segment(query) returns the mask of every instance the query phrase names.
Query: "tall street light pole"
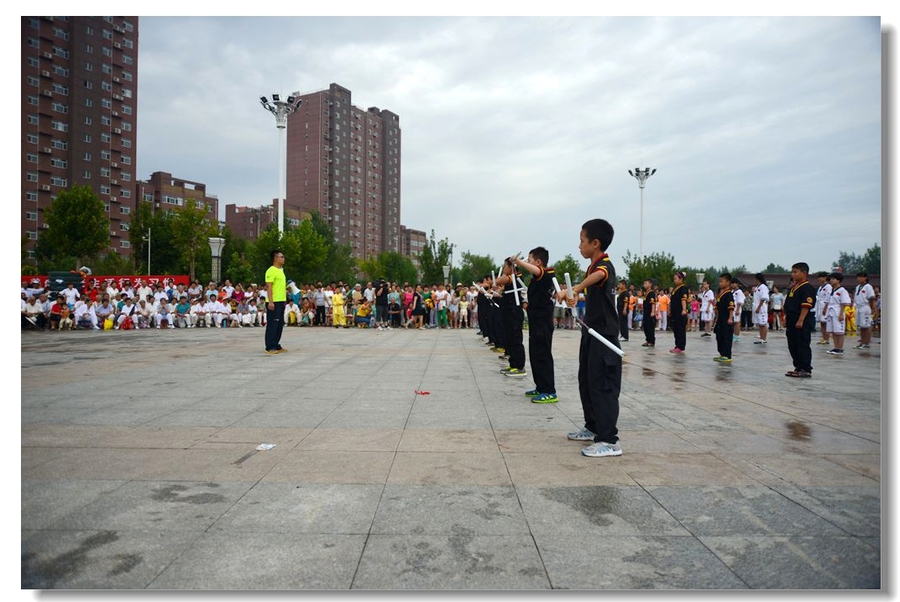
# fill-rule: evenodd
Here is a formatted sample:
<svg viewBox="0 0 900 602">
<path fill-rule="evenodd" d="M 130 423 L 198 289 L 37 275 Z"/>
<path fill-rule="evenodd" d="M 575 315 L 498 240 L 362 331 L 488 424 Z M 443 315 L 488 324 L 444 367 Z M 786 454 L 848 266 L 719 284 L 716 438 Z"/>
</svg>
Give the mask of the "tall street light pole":
<svg viewBox="0 0 900 602">
<path fill-rule="evenodd" d="M 643 169 L 637 168 L 636 167 L 633 173 L 631 169 L 627 172 L 638 181 L 640 190 L 640 237 L 639 256 L 642 261 L 644 257 L 643 250 L 643 196 L 645 184 L 649 177 L 653 175 L 658 170 L 647 167 Z"/>
<path fill-rule="evenodd" d="M 279 239 L 282 235 L 284 228 L 284 202 L 286 194 L 285 187 L 286 151 L 284 141 L 284 135 L 288 116 L 300 107 L 303 99 L 297 98 L 300 92 L 294 92 L 285 101 L 281 100 L 280 95 L 273 93 L 271 102 L 264 96 L 260 96 L 260 102 L 264 108 L 274 115 L 279 134 L 279 146 L 278 215 L 278 223 Z"/>
</svg>

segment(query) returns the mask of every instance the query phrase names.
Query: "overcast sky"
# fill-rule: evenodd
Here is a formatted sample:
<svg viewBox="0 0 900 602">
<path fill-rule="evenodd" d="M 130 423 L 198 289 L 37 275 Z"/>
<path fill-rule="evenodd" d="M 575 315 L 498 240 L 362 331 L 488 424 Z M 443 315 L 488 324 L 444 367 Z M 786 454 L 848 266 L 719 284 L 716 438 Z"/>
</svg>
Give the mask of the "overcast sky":
<svg viewBox="0 0 900 602">
<path fill-rule="evenodd" d="M 351 90 L 354 106 L 387 108 L 399 115 L 402 134 L 402 224 L 450 239 L 458 250 L 501 257 L 542 244 L 550 250 L 551 262 L 576 251 L 581 223 L 596 216 L 609 220 L 617 231 L 609 253 L 624 275 L 623 254 L 640 250 L 641 192 L 627 170 L 639 166 L 659 169 L 644 190 L 644 253 L 669 252 L 679 265 L 763 268 L 769 263 L 809 262 L 814 270 L 827 269 L 842 251 L 860 253 L 881 240 L 881 26 L 879 18 L 845 17 L 671 17 L 440 18 L 362 17 L 141 17 L 139 27 L 137 178 L 144 179 L 157 170 L 202 183 L 225 204 L 260 206 L 278 195 L 277 134 L 273 118 L 257 101 L 262 94 L 319 91 L 334 82 Z"/>
</svg>

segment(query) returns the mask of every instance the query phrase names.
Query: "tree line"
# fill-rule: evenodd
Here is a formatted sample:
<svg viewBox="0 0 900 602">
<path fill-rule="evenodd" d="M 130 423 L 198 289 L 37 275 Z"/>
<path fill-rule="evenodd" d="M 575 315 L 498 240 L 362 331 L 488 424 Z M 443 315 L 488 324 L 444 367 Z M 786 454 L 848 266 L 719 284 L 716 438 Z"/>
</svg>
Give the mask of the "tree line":
<svg viewBox="0 0 900 602">
<path fill-rule="evenodd" d="M 246 283 L 258 281 L 270 264 L 269 250 L 278 247 L 285 252 L 285 271 L 297 282 L 338 281 L 353 282 L 358 278 L 431 284 L 444 283 L 444 266 L 450 266 L 448 281 L 467 285 L 498 269 L 504 259 L 464 251 L 455 257 L 456 246 L 446 238 L 438 240 L 433 229 L 418 259 L 418 268 L 411 258 L 396 252 L 386 252 L 356 261 L 349 245 L 337 242 L 329 223 L 316 212 L 296 226 L 286 225 L 280 240 L 276 224 L 272 224 L 254 241 L 236 237 L 227 227 L 220 231 L 218 221 L 209 219 L 207 207 L 187 198 L 183 207 L 154 212 L 150 203 L 139 203 L 128 230 L 131 255 L 125 256 L 109 250 L 109 222 L 104 204 L 89 186 L 75 186 L 58 195 L 44 215 L 47 228 L 42 231 L 35 248 L 37 266 L 27 263 L 26 238 L 22 239 L 22 275 L 74 270 L 86 264 L 97 274 L 185 274 L 203 281 L 211 280 L 211 253 L 208 237 L 220 236 L 225 239 L 221 264 L 221 278 Z M 746 265 L 697 268 L 678 265 L 673 255 L 659 252 L 639 257 L 627 251 L 623 259 L 627 269 L 623 278 L 635 285 L 649 278 L 664 286 L 670 284 L 675 271 L 685 271 L 688 283 L 693 284 L 695 274 L 702 273 L 706 282 L 715 283 L 720 273 L 747 273 Z M 877 243 L 862 255 L 841 251 L 834 264 L 850 275 L 862 271 L 877 275 L 881 270 L 881 247 Z M 580 281 L 584 268 L 570 253 L 552 265 L 559 274 L 569 273 L 575 282 Z M 788 273 L 790 269 L 771 263 L 760 271 L 764 273 Z"/>
</svg>

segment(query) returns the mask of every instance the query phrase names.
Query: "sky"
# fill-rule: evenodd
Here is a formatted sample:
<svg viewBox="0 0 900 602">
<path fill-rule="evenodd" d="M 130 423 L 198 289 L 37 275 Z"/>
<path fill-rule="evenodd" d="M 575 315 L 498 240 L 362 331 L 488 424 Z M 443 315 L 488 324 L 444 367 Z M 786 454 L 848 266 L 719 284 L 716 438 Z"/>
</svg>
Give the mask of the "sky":
<svg viewBox="0 0 900 602">
<path fill-rule="evenodd" d="M 608 220 L 617 232 L 608 252 L 615 262 L 640 251 L 643 221 L 643 253 L 665 252 L 691 267 L 744 265 L 751 271 L 805 260 L 815 269 L 828 269 L 841 250 L 860 254 L 881 240 L 881 21 L 875 17 L 140 17 L 139 31 L 137 172 L 141 180 L 158 170 L 201 183 L 225 205 L 260 206 L 278 195 L 278 136 L 273 117 L 258 104 L 261 94 L 320 91 L 334 82 L 351 90 L 354 106 L 387 108 L 399 115 L 402 134 L 401 222 L 455 243 L 455 260 L 465 251 L 497 259 L 538 246 L 548 248 L 552 262 L 570 253 L 581 261 L 577 247 L 581 224 L 596 217 Z M 643 212 L 638 182 L 627 171 L 640 166 L 658 169 L 644 189 Z"/>
</svg>

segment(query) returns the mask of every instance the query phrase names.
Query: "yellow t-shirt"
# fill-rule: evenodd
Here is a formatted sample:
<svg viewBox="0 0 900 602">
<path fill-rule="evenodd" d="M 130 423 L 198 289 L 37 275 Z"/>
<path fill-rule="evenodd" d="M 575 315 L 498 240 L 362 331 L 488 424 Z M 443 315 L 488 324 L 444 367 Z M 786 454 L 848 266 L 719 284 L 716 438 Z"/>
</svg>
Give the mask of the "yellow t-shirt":
<svg viewBox="0 0 900 602">
<path fill-rule="evenodd" d="M 371 308 L 364 305 L 362 305 L 358 308 L 356 316 L 361 317 L 368 317 L 371 311 Z"/>
<path fill-rule="evenodd" d="M 265 276 L 265 281 L 268 285 L 271 281 L 272 285 L 272 299 L 267 300 L 274 302 L 282 302 L 286 301 L 286 280 L 283 269 L 271 265 L 267 270 Z"/>
<path fill-rule="evenodd" d="M 332 303 L 333 307 L 344 307 L 345 301 L 343 296 L 340 292 L 335 292 L 332 297 Z"/>
</svg>

